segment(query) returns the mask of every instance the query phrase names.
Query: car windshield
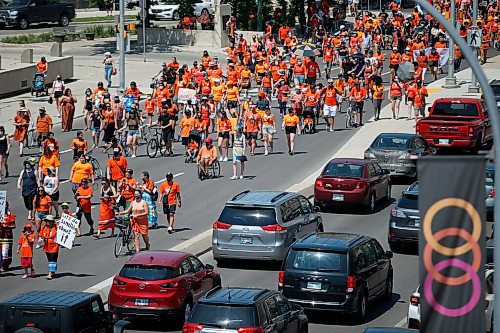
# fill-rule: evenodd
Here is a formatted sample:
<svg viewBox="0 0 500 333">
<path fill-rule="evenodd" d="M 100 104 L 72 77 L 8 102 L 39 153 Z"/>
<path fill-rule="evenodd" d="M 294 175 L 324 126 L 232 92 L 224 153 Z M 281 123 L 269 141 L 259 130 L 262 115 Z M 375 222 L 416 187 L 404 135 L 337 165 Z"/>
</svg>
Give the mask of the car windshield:
<svg viewBox="0 0 500 333">
<path fill-rule="evenodd" d="M 495 170 L 493 169 L 487 168 L 486 171 L 486 177 L 485 184 L 490 186 L 494 186 L 494 184 Z"/>
<path fill-rule="evenodd" d="M 468 103 L 436 103 L 432 112 L 433 116 L 455 116 L 474 117 L 478 117 L 478 112 L 476 104 Z"/>
<path fill-rule="evenodd" d="M 14 0 L 9 2 L 5 5 L 8 7 L 15 7 L 24 6 L 28 5 L 29 1 L 30 0 Z"/>
<path fill-rule="evenodd" d="M 499 94 L 500 96 L 500 84 L 496 84 L 494 85 L 490 85 L 493 90 L 494 94 L 498 96 Z"/>
<path fill-rule="evenodd" d="M 238 329 L 242 327 L 254 327 L 256 323 L 255 310 L 253 306 L 243 306 L 235 305 L 229 306 L 222 304 L 213 304 L 197 303 L 193 309 L 189 322 L 198 324 L 202 326 L 212 327 L 222 329 Z"/>
<path fill-rule="evenodd" d="M 291 269 L 313 271 L 321 271 L 342 272 L 346 272 L 346 253 L 338 252 L 331 252 L 311 250 L 292 250 L 286 260 L 286 269 Z"/>
<path fill-rule="evenodd" d="M 232 225 L 253 226 L 264 226 L 276 223 L 276 214 L 274 208 L 245 207 L 235 206 L 225 206 L 219 218 L 219 221 L 228 224 Z"/>
<path fill-rule="evenodd" d="M 343 163 L 329 163 L 325 168 L 322 175 L 324 176 L 339 177 L 345 177 L 360 178 L 363 176 L 363 172 L 364 166 L 362 165 Z"/>
<path fill-rule="evenodd" d="M 405 150 L 409 148 L 411 143 L 411 138 L 406 137 L 390 136 L 378 136 L 374 142 L 371 147 L 374 149 L 391 150 Z"/>
<path fill-rule="evenodd" d="M 412 194 L 403 194 L 400 199 L 398 203 L 398 207 L 401 208 L 414 210 L 418 210 L 418 195 Z"/>
<path fill-rule="evenodd" d="M 176 276 L 176 269 L 171 267 L 159 266 L 128 265 L 126 265 L 120 270 L 119 276 L 124 278 L 144 281 L 148 281 L 165 280 L 173 278 Z"/>
</svg>

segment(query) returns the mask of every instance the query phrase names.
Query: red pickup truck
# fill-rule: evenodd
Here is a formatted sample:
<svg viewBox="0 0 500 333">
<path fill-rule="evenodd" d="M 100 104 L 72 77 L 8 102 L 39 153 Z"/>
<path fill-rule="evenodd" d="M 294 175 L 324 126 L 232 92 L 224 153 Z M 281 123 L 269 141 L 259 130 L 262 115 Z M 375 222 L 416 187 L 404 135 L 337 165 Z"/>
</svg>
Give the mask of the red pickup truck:
<svg viewBox="0 0 500 333">
<path fill-rule="evenodd" d="M 418 121 L 416 127 L 416 133 L 420 135 L 432 146 L 436 148 L 459 149 L 474 151 L 476 152 L 483 147 L 489 147 L 493 141 L 491 126 L 484 100 L 473 98 L 458 98 L 445 98 L 437 99 L 429 110 L 429 116 Z"/>
</svg>

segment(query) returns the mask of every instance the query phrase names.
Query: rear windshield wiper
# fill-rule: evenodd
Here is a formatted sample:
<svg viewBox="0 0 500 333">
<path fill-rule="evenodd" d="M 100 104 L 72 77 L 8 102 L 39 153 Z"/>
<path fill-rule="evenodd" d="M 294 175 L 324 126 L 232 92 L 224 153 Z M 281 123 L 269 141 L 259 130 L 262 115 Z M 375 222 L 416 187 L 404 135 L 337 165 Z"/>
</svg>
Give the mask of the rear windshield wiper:
<svg viewBox="0 0 500 333">
<path fill-rule="evenodd" d="M 326 272 L 332 272 L 339 271 L 339 269 L 329 268 L 327 268 L 321 267 L 317 269 L 317 271 Z"/>
<path fill-rule="evenodd" d="M 140 280 L 146 280 L 142 277 L 135 276 L 131 276 L 126 278 Z"/>
</svg>

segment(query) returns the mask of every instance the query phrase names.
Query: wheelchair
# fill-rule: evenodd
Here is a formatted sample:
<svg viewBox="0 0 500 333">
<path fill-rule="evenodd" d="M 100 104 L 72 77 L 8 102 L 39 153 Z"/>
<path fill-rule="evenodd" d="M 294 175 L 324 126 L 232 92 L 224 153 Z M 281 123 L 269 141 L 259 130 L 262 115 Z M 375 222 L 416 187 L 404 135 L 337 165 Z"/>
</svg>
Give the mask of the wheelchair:
<svg viewBox="0 0 500 333">
<path fill-rule="evenodd" d="M 206 174 L 203 172 L 201 164 L 197 166 L 197 172 L 198 178 L 202 181 L 206 179 L 212 178 L 212 179 L 221 177 L 220 176 L 220 162 L 216 159 L 211 166 L 208 167 L 208 173 Z"/>
</svg>

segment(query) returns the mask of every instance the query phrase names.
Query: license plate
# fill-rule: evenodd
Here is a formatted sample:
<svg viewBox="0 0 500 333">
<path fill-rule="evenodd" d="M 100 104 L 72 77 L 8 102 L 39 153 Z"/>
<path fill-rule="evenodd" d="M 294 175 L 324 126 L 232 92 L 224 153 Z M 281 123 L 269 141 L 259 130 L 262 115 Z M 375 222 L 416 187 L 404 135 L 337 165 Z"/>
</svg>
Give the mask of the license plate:
<svg viewBox="0 0 500 333">
<path fill-rule="evenodd" d="M 332 196 L 332 200 L 335 201 L 344 201 L 344 194 L 333 194 Z"/>
<path fill-rule="evenodd" d="M 136 299 L 135 301 L 135 305 L 138 306 L 148 306 L 149 304 L 149 300 L 147 299 Z"/>
<path fill-rule="evenodd" d="M 243 235 L 240 239 L 240 243 L 243 244 L 253 244 L 253 237 L 243 237 Z"/>
<path fill-rule="evenodd" d="M 321 286 L 322 286 L 321 282 L 308 282 L 307 285 L 307 289 L 320 290 L 321 290 Z"/>
<path fill-rule="evenodd" d="M 439 144 L 450 144 L 450 140 L 448 139 L 440 139 L 438 140 Z"/>
</svg>

